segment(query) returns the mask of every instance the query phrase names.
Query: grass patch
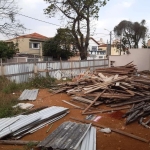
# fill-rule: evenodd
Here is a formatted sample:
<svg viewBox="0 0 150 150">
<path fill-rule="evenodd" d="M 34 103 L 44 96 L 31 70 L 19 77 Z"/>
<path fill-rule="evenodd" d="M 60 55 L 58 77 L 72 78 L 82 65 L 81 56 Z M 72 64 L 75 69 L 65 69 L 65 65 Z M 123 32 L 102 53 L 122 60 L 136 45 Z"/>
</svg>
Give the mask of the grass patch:
<svg viewBox="0 0 150 150">
<path fill-rule="evenodd" d="M 0 83 L 1 87 L 0 85 L 0 91 L 3 93 L 8 94 L 16 92 L 19 92 L 27 88 L 31 88 L 32 87 L 30 83 L 29 82 L 27 83 L 22 83 L 18 84 L 14 82 L 12 82 L 5 77 L 0 77 Z"/>
<path fill-rule="evenodd" d="M 36 76 L 36 77 L 29 79 L 29 82 L 17 84 L 17 83 L 9 81 L 6 77 L 0 77 L 0 110 L 0 118 L 9 117 L 16 115 L 22 112 L 24 111 L 18 108 L 13 108 L 11 107 L 15 105 L 20 102 L 17 100 L 22 91 L 26 89 L 41 88 L 49 88 L 55 84 L 55 79 L 50 77 L 46 77 Z M 18 93 L 13 95 L 12 93 Z"/>
<path fill-rule="evenodd" d="M 28 144 L 24 146 L 24 150 L 33 150 L 35 147 L 36 146 L 38 145 L 32 142 L 31 142 L 29 143 Z"/>
<path fill-rule="evenodd" d="M 0 94 L 0 118 L 9 117 L 16 115 L 23 112 L 23 110 L 21 110 L 21 109 L 17 107 L 18 108 L 12 108 L 12 106 L 16 105 L 18 102 L 17 98 L 14 96 L 9 95 L 5 94 Z"/>
<path fill-rule="evenodd" d="M 31 86 L 35 88 L 49 88 L 54 85 L 55 85 L 55 81 L 57 81 L 55 79 L 49 76 L 47 77 L 46 78 L 39 75 L 38 75 L 33 78 L 31 78 L 29 82 L 30 86 Z"/>
</svg>

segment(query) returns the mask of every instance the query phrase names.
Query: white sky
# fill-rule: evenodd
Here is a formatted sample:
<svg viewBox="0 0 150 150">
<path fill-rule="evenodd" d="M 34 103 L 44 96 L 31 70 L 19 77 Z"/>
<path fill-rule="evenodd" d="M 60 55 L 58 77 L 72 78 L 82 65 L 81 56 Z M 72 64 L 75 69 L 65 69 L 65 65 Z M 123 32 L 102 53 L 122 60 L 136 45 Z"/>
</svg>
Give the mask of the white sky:
<svg viewBox="0 0 150 150">
<path fill-rule="evenodd" d="M 145 19 L 147 23 L 147 27 L 149 27 L 150 25 L 150 16 L 149 18 L 150 11 L 149 6 L 150 8 L 150 0 L 110 0 L 107 4 L 106 6 L 102 7 L 99 13 L 99 18 L 95 25 L 96 30 L 93 36 L 97 41 L 101 38 L 103 38 L 104 42 L 106 42 L 108 38 L 109 41 L 109 32 L 105 30 L 104 29 L 104 28 L 110 31 L 112 31 L 115 26 L 121 21 L 125 19 L 128 20 L 135 22 L 136 21 L 140 22 L 143 19 Z M 63 24 L 60 19 L 59 15 L 55 18 L 49 18 L 45 15 L 43 10 L 49 5 L 43 0 L 16 0 L 19 2 L 17 2 L 20 8 L 21 8 L 20 13 L 25 15 L 52 23 L 63 26 Z M 60 27 L 44 23 L 34 20 L 21 16 L 17 16 L 17 20 L 18 18 L 23 25 L 27 28 L 26 34 L 36 32 L 40 34 L 44 35 L 48 37 L 53 37 L 56 33 L 56 29 Z M 0 36 L 0 40 L 5 39 L 7 39 L 1 35 Z M 102 33 L 103 34 L 98 34 L 98 33 Z"/>
</svg>

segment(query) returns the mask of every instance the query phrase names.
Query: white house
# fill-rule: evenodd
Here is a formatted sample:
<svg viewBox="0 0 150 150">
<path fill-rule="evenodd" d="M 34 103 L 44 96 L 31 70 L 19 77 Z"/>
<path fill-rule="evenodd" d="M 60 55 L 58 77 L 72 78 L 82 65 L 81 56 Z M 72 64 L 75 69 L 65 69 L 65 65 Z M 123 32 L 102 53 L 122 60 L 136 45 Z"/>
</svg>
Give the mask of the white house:
<svg viewBox="0 0 150 150">
<path fill-rule="evenodd" d="M 99 49 L 98 50 L 100 44 L 94 39 L 95 38 L 90 37 L 88 49 L 88 55 L 87 60 L 100 59 L 105 59 L 106 57 L 106 52 L 102 50 L 101 52 Z M 68 60 L 81 60 L 80 57 L 81 56 L 74 56 L 76 57 L 72 57 Z"/>
<path fill-rule="evenodd" d="M 91 37 L 89 41 L 89 45 L 88 49 L 89 57 L 88 55 L 87 60 L 98 59 L 105 59 L 106 58 L 106 54 L 105 51 L 102 51 L 98 50 L 99 45 L 100 45 L 95 39 Z"/>
</svg>

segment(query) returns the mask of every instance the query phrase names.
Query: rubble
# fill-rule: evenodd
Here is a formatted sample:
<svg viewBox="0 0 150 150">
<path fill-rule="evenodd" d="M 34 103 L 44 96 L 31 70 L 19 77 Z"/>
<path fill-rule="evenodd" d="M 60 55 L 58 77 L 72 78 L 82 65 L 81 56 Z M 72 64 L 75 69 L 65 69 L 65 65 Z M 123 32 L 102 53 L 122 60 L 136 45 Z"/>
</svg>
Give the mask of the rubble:
<svg viewBox="0 0 150 150">
<path fill-rule="evenodd" d="M 137 121 L 143 126 L 149 130 L 150 118 L 146 117 L 150 115 L 150 75 L 149 71 L 137 72 L 136 66 L 132 62 L 124 66 L 107 68 L 98 68 L 93 72 L 87 71 L 73 78 L 72 82 L 67 82 L 60 84 L 55 88 L 51 89 L 52 95 L 59 93 L 64 92 L 71 96 L 71 102 L 63 99 L 60 101 L 71 107 L 71 108 L 80 109 L 81 114 L 86 116 L 84 120 L 79 119 L 70 117 L 70 119 L 80 122 L 85 124 L 70 122 L 71 121 L 65 122 L 63 121 L 67 119 L 62 120 L 63 122 L 60 126 L 43 140 L 35 143 L 41 148 L 61 149 L 92 150 L 96 150 L 96 126 L 99 131 L 106 133 L 114 132 L 121 135 L 138 140 L 144 142 L 148 143 L 150 141 L 146 139 L 125 131 L 121 131 L 126 127 L 118 128 L 118 129 L 102 125 L 100 122 L 103 118 L 103 114 L 100 115 L 99 113 L 106 113 L 115 111 L 124 110 L 125 113 L 121 113 L 121 115 L 125 120 L 125 124 L 127 125 L 135 121 Z M 68 108 L 61 107 L 55 106 L 47 108 L 41 108 L 38 110 L 29 110 L 26 114 L 20 115 L 16 117 L 10 118 L 6 118 L 0 121 L 6 123 L 0 125 L 0 139 L 4 138 L 8 136 L 12 139 L 18 139 L 24 136 L 24 135 L 32 133 L 50 124 L 49 128 L 45 131 L 48 133 L 52 127 L 54 122 L 64 117 L 68 112 Z M 22 100 L 35 100 L 38 93 L 38 89 L 36 92 L 27 90 L 25 90 L 22 94 L 19 99 Z M 27 142 L 21 141 L 16 142 L 12 140 L 13 141 L 0 141 L 3 143 L 12 144 L 10 143 L 24 144 Z M 106 109 L 99 107 L 96 107 L 104 104 Z M 101 130 L 98 128 L 102 128 Z"/>
<path fill-rule="evenodd" d="M 93 114 L 103 112 L 107 112 L 107 110 L 103 110 L 91 111 L 91 107 L 99 105 L 104 104 L 109 107 L 113 107 L 115 112 L 115 110 L 129 109 L 131 107 L 126 105 L 138 104 L 137 105 L 142 102 L 146 103 L 143 107 L 149 103 L 150 99 L 150 79 L 148 75 L 144 72 L 137 72 L 136 66 L 131 61 L 130 63 L 124 66 L 115 67 L 107 68 L 97 68 L 94 72 L 90 72 L 89 70 L 82 74 L 75 77 L 72 82 L 67 82 L 59 85 L 60 87 L 60 91 L 64 91 L 69 95 L 71 95 L 72 100 L 77 101 L 81 103 L 85 103 L 89 105 L 82 113 L 83 115 L 88 114 Z M 131 119 L 127 119 L 126 125 L 127 124 L 136 120 L 140 118 L 141 111 L 132 108 L 133 116 L 130 114 L 128 117 Z M 146 115 L 148 111 L 150 114 L 150 110 L 148 110 L 143 114 Z M 119 108 L 122 106 L 126 106 L 127 107 Z M 112 110 L 108 109 L 108 112 Z M 118 108 L 114 108 L 115 107 L 120 107 Z M 132 118 L 134 115 L 134 119 Z M 138 116 L 135 115 L 138 114 Z M 139 112 L 140 114 L 137 113 Z"/>
</svg>

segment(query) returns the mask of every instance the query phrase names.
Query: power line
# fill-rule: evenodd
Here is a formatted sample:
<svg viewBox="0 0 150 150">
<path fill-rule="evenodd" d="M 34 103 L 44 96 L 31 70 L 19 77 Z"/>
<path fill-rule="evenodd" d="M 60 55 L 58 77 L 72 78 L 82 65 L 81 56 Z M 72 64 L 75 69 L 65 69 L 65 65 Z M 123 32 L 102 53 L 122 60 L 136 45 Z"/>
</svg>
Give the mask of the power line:
<svg viewBox="0 0 150 150">
<path fill-rule="evenodd" d="M 97 34 L 109 35 L 110 34 L 102 33 L 94 33 Z"/>
<path fill-rule="evenodd" d="M 23 14 L 17 13 L 18 15 L 23 16 L 27 18 L 28 18 L 38 21 L 42 22 L 53 25 L 61 27 L 62 26 L 52 23 L 42 20 L 28 16 Z M 102 33 L 93 33 L 97 35 L 97 34 L 101 34 L 106 36 L 101 36 L 104 37 L 109 35 L 110 34 Z M 113 35 L 113 34 L 112 33 L 112 35 Z"/>
<path fill-rule="evenodd" d="M 26 17 L 34 20 L 42 22 L 53 25 L 58 26 L 60 27 L 61 26 L 53 23 L 48 22 L 35 18 L 25 15 L 18 13 L 17 12 L 18 15 Z"/>
</svg>

